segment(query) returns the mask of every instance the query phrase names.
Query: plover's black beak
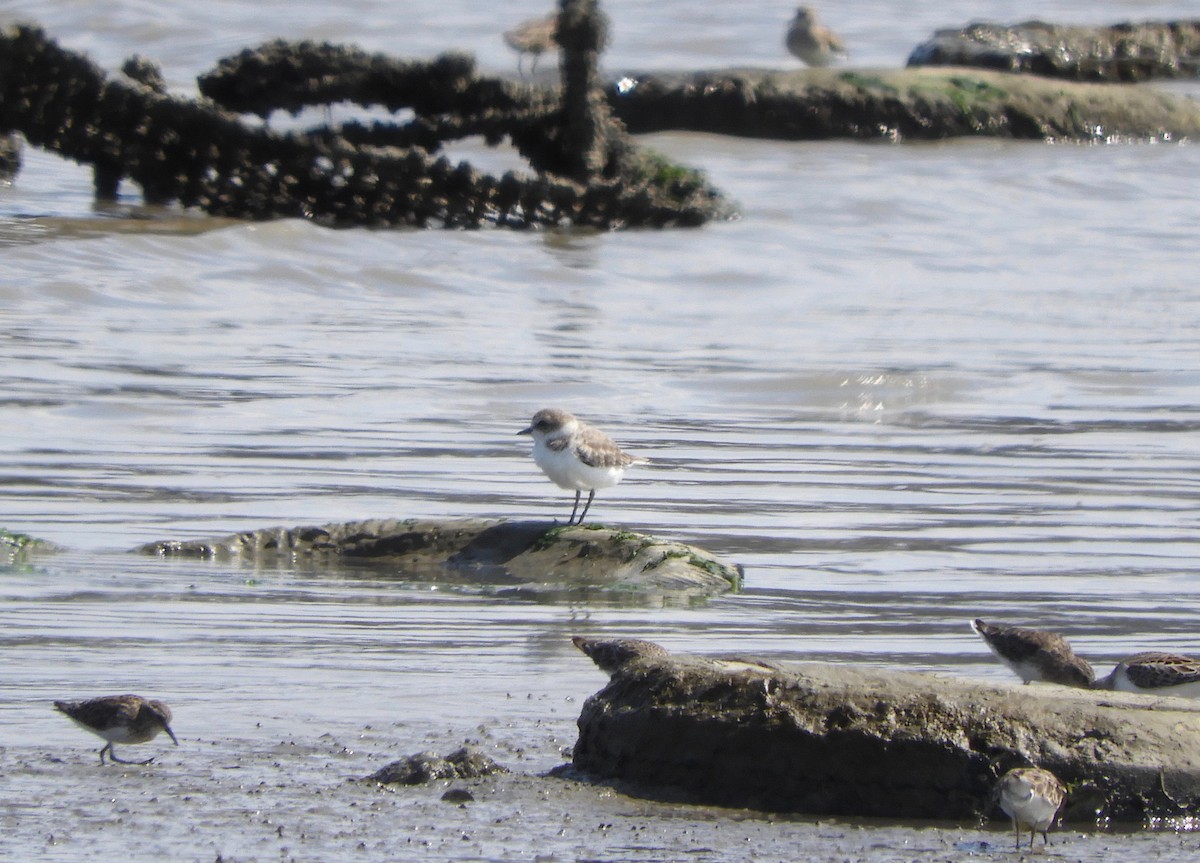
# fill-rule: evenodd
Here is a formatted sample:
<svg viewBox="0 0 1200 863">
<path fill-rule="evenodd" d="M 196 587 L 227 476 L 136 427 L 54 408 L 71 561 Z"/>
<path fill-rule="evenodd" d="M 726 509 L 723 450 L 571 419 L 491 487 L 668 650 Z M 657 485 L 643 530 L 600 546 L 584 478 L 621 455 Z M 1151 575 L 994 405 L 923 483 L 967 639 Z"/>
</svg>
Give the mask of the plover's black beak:
<svg viewBox="0 0 1200 863">
<path fill-rule="evenodd" d="M 532 434 L 533 427 L 531 426 L 518 432 L 515 434 L 521 435 Z"/>
<path fill-rule="evenodd" d="M 170 737 L 176 746 L 178 746 L 179 742 L 171 729 L 168 725 L 164 724 L 163 728 Z"/>
</svg>

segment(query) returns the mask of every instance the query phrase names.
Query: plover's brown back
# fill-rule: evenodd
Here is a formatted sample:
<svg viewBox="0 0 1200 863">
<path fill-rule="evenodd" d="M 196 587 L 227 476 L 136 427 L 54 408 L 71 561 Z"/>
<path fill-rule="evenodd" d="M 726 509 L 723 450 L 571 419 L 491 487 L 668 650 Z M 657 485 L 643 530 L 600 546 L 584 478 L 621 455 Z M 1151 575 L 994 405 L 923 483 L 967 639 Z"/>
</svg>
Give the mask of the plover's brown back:
<svg viewBox="0 0 1200 863">
<path fill-rule="evenodd" d="M 1025 682 L 1039 681 L 1080 688 L 1090 688 L 1095 678 L 1095 672 L 1087 661 L 1076 655 L 1066 639 L 1056 633 L 1044 630 L 989 623 L 976 618 L 972 623 L 972 629 L 981 636 L 992 652 Z"/>
</svg>

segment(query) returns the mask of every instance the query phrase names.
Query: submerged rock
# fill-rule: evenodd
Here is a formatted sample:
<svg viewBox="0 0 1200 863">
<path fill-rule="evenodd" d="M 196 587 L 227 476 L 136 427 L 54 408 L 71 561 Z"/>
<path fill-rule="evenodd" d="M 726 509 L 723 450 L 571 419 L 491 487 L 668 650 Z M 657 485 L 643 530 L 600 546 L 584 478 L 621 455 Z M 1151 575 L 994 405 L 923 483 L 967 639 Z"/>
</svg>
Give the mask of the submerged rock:
<svg viewBox="0 0 1200 863">
<path fill-rule="evenodd" d="M 25 559 L 31 555 L 41 553 L 53 553 L 61 550 L 58 546 L 47 541 L 38 539 L 25 534 L 12 532 L 0 527 L 0 564 L 11 564 Z"/>
<path fill-rule="evenodd" d="M 641 588 L 718 593 L 741 588 L 741 571 L 700 548 L 595 524 L 553 526 L 542 522 L 510 522 L 483 519 L 441 520 L 365 520 L 361 521 L 296 528 L 274 527 L 205 540 L 161 541 L 139 547 L 141 553 L 221 559 L 240 559 L 261 563 L 365 561 L 396 567 L 405 574 L 441 576 L 455 574 L 490 583 Z"/>
<path fill-rule="evenodd" d="M 499 773 L 508 773 L 507 769 L 486 755 L 470 747 L 464 747 L 444 757 L 433 753 L 423 752 L 392 762 L 369 776 L 365 780 L 388 784 L 416 785 L 438 780 L 476 778 Z M 461 797 L 452 802 L 463 802 Z"/>
<path fill-rule="evenodd" d="M 1050 770 L 1068 786 L 1067 818 L 1135 821 L 1200 813 L 1200 706 L 1185 700 L 1039 686 L 1026 687 L 986 685 L 925 673 L 882 671 L 815 663 L 771 667 L 744 660 L 729 661 L 642 651 L 637 660 L 615 667 L 609 684 L 586 701 L 580 716 L 573 766 L 596 778 L 620 780 L 646 794 L 683 795 L 697 802 L 813 814 L 961 819 L 988 813 L 995 779 L 1011 767 L 1031 764 Z"/>
<path fill-rule="evenodd" d="M 1034 20 L 1010 26 L 988 23 L 974 23 L 959 30 L 938 30 L 932 38 L 914 49 L 908 60 L 908 66 L 970 66 L 1010 72 L 1021 72 L 1079 81 L 1136 82 L 1158 79 L 1192 78 L 1200 74 L 1200 21 L 1124 23 L 1101 27 L 1061 26 Z"/>
</svg>

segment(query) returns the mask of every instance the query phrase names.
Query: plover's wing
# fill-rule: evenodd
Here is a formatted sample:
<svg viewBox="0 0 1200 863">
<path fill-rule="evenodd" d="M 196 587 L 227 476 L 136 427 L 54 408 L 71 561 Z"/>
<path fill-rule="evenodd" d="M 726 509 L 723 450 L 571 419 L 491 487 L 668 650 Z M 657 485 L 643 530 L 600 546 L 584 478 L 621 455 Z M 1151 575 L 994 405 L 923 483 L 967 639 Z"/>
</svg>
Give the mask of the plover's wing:
<svg viewBox="0 0 1200 863">
<path fill-rule="evenodd" d="M 1144 689 L 1151 689 L 1175 686 L 1200 681 L 1200 660 L 1182 655 L 1154 652 L 1139 654 L 1123 661 L 1126 676 L 1135 685 Z"/>
<path fill-rule="evenodd" d="M 822 28 L 825 32 L 826 44 L 831 52 L 844 58 L 848 56 L 848 52 L 842 39 L 832 30 L 828 28 Z"/>
<path fill-rule="evenodd" d="M 616 442 L 606 434 L 598 429 L 581 423 L 574 437 L 575 452 L 581 462 L 591 467 L 600 468 L 624 468 L 641 460 L 622 451 Z"/>
</svg>

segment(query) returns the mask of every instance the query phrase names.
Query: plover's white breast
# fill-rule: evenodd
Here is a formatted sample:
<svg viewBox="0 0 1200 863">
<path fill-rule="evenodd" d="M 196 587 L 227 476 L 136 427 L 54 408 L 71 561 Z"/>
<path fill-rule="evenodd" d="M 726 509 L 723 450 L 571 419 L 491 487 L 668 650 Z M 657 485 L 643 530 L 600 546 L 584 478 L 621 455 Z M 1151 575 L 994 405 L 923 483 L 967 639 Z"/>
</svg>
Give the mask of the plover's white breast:
<svg viewBox="0 0 1200 863">
<path fill-rule="evenodd" d="M 604 465 L 594 466 L 585 463 L 576 452 L 576 448 L 570 445 L 556 447 L 552 444 L 559 439 L 551 438 L 534 440 L 533 456 L 536 464 L 555 484 L 564 489 L 579 490 L 591 490 L 611 487 L 621 482 L 626 467 L 618 465 Z"/>
</svg>

